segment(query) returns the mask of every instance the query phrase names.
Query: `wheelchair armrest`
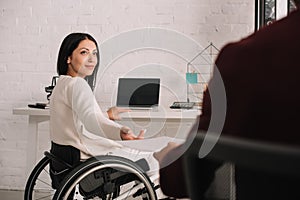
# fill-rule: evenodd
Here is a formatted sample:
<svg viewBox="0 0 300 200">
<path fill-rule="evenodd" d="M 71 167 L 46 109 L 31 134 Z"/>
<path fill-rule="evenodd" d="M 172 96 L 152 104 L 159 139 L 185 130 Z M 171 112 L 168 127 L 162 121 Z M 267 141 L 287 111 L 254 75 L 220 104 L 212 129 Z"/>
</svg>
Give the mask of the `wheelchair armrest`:
<svg viewBox="0 0 300 200">
<path fill-rule="evenodd" d="M 146 159 L 142 158 L 143 159 L 140 159 L 134 162 L 139 166 L 140 166 L 143 171 L 146 172 L 150 170 L 149 164 L 147 163 Z"/>
<path fill-rule="evenodd" d="M 53 161 L 57 162 L 67 167 L 68 168 L 73 168 L 73 166 L 63 160 L 58 157 L 47 151 L 46 152 L 45 150 L 44 155 Z"/>
</svg>

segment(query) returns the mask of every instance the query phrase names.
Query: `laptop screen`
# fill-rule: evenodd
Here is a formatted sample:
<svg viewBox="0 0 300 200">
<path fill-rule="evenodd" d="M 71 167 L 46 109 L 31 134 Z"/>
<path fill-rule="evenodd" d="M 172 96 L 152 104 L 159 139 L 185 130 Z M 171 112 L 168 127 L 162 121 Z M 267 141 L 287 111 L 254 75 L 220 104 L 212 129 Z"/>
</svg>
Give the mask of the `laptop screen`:
<svg viewBox="0 0 300 200">
<path fill-rule="evenodd" d="M 117 106 L 134 107 L 149 107 L 154 106 L 159 104 L 160 79 L 158 78 L 119 78 L 118 85 L 117 102 Z"/>
</svg>

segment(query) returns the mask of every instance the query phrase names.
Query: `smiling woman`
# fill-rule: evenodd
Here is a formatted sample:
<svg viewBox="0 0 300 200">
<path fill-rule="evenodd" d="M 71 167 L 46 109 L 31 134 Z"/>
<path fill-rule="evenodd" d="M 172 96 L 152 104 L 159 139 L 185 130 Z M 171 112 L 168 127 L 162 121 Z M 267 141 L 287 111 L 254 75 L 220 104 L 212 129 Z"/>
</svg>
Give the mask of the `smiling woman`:
<svg viewBox="0 0 300 200">
<path fill-rule="evenodd" d="M 99 52 L 96 40 L 91 36 L 85 33 L 72 33 L 65 38 L 60 48 L 58 57 L 57 68 L 59 77 L 50 97 L 50 127 L 51 153 L 52 153 L 71 165 L 75 165 L 84 160 L 93 156 L 110 154 L 117 155 L 121 155 L 134 161 L 141 158 L 146 158 L 150 166 L 151 170 L 158 170 L 158 164 L 151 152 L 142 153 L 136 150 L 127 148 L 113 140 L 131 140 L 142 139 L 144 134 L 144 130 L 140 131 L 139 135 L 136 136 L 131 129 L 112 120 L 118 119 L 118 114 L 128 110 L 123 110 L 116 108 L 109 110 L 107 114 L 103 113 L 96 101 L 93 91 L 96 75 L 99 65 Z M 60 165 L 56 163 L 50 163 L 50 167 L 52 172 L 52 179 L 53 183 L 59 183 L 64 176 L 60 173 L 62 170 Z"/>
<path fill-rule="evenodd" d="M 68 68 L 67 74 L 73 77 L 78 76 L 84 78 L 93 74 L 94 69 L 98 62 L 97 53 L 98 51 L 95 43 L 88 39 L 84 39 L 86 40 L 81 41 L 78 46 L 73 52 L 71 56 L 69 56 L 67 60 Z"/>
<path fill-rule="evenodd" d="M 74 66 L 76 60 L 81 59 L 81 63 L 76 63 L 76 67 L 81 67 L 77 65 L 83 64 L 84 58 L 89 60 L 89 54 L 91 53 L 94 55 L 92 60 L 93 60 L 94 69 L 93 69 L 91 74 L 86 74 L 85 78 L 92 89 L 93 90 L 95 86 L 96 81 L 96 77 L 99 65 L 100 57 L 97 43 L 95 39 L 91 35 L 84 33 L 70 33 L 64 40 L 61 45 L 58 57 L 57 64 L 57 69 L 58 75 L 67 75 L 70 67 Z M 73 75 L 77 74 L 76 71 Z M 74 70 L 73 68 L 69 71 Z"/>
</svg>

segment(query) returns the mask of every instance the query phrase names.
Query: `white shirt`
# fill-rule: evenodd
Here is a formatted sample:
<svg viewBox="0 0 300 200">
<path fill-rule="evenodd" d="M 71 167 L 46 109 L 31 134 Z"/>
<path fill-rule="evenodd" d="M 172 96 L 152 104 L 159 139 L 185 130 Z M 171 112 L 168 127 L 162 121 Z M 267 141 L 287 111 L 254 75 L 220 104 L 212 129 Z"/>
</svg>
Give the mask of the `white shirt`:
<svg viewBox="0 0 300 200">
<path fill-rule="evenodd" d="M 85 159 L 91 156 L 107 154 L 114 149 L 118 149 L 122 147 L 122 145 L 112 140 L 120 140 L 120 133 L 121 125 L 111 120 L 106 116 L 104 115 L 99 106 L 89 85 L 83 78 L 67 76 L 62 75 L 59 78 L 50 98 L 50 137 L 53 142 L 63 145 L 70 145 L 75 147 L 81 151 L 81 159 Z"/>
<path fill-rule="evenodd" d="M 135 149 L 120 144 L 120 131 L 123 126 L 109 119 L 107 115 L 103 114 L 88 83 L 83 78 L 61 75 L 59 78 L 50 98 L 50 139 L 57 144 L 66 145 L 70 145 L 80 150 L 82 160 L 86 159 L 92 156 L 103 155 L 109 154 L 124 157 L 134 161 L 142 158 L 146 159 L 150 167 L 148 174 L 155 174 L 154 178 L 158 178 L 158 171 L 159 167 L 158 163 L 154 157 L 152 152 Z"/>
</svg>

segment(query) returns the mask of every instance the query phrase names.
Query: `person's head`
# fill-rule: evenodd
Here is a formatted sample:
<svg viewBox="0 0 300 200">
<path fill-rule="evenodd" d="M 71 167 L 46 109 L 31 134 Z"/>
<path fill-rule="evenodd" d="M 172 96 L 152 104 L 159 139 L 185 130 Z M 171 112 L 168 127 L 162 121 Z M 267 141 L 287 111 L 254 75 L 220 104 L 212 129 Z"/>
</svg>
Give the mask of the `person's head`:
<svg viewBox="0 0 300 200">
<path fill-rule="evenodd" d="M 57 71 L 58 75 L 62 75 L 79 76 L 85 78 L 93 90 L 94 88 L 100 59 L 98 47 L 96 40 L 90 35 L 86 33 L 72 33 L 66 36 L 61 45 L 58 56 L 57 65 Z"/>
</svg>

